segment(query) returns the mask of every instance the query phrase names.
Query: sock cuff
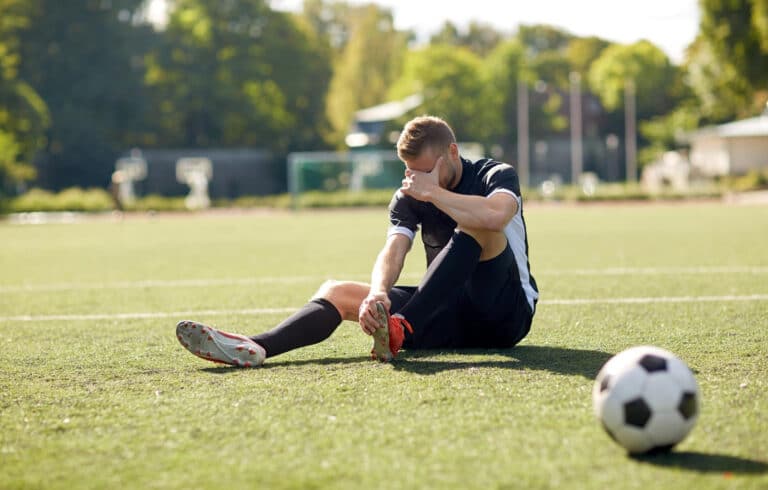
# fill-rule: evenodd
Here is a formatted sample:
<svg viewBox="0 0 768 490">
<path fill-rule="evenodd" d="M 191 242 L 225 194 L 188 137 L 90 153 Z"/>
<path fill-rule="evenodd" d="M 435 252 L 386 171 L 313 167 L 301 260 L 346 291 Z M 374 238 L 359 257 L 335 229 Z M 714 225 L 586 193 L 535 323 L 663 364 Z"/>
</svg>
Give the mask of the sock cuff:
<svg viewBox="0 0 768 490">
<path fill-rule="evenodd" d="M 341 314 L 334 304 L 328 300 L 324 298 L 314 298 L 309 303 L 314 303 L 322 307 L 327 313 L 331 314 L 335 314 L 337 318 L 339 323 L 343 320 Z"/>
</svg>

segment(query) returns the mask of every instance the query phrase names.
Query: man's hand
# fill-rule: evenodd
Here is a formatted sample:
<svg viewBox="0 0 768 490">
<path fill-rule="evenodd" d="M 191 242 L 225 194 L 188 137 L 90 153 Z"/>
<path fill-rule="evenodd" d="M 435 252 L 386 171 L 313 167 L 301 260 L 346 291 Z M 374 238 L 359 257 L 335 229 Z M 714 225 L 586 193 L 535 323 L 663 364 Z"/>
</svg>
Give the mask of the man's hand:
<svg viewBox="0 0 768 490">
<path fill-rule="evenodd" d="M 379 325 L 377 318 L 376 303 L 381 301 L 384 305 L 386 310 L 389 312 L 391 307 L 391 302 L 387 294 L 383 292 L 379 292 L 377 293 L 372 291 L 363 301 L 359 309 L 359 322 L 362 329 L 367 335 L 372 335 Z"/>
<path fill-rule="evenodd" d="M 429 201 L 434 193 L 439 187 L 439 182 L 440 170 L 444 162 L 444 156 L 438 158 L 433 168 L 429 173 L 406 169 L 405 173 L 405 177 L 402 181 L 401 190 L 404 194 L 420 201 Z"/>
</svg>

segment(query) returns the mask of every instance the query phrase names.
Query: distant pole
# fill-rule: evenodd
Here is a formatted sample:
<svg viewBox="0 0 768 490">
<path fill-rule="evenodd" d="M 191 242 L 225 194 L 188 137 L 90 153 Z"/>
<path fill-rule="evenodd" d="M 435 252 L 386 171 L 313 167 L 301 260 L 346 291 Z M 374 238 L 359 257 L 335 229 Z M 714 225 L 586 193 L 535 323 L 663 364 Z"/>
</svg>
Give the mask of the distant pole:
<svg viewBox="0 0 768 490">
<path fill-rule="evenodd" d="M 572 184 L 578 184 L 583 168 L 582 122 L 582 114 L 580 76 L 579 72 L 571 72 L 569 76 L 570 84 L 570 109 L 571 143 L 571 156 Z"/>
<path fill-rule="evenodd" d="M 517 138 L 518 171 L 521 187 L 529 187 L 530 183 L 529 142 L 529 111 L 528 88 L 526 84 L 522 79 L 518 79 L 517 86 L 517 130 L 518 128 Z"/>
<path fill-rule="evenodd" d="M 636 131 L 636 95 L 635 84 L 633 80 L 627 79 L 625 82 L 625 139 L 626 161 L 626 180 L 629 182 L 637 182 L 637 154 Z"/>
</svg>

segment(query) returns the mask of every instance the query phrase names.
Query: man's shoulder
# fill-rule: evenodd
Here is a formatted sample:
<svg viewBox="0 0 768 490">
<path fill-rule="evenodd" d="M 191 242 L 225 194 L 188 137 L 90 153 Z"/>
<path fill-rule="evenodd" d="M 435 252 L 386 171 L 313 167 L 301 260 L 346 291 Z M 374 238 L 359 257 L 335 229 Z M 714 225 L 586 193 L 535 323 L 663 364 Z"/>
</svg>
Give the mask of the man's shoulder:
<svg viewBox="0 0 768 490">
<path fill-rule="evenodd" d="M 510 164 L 489 158 L 485 158 L 470 163 L 479 174 L 483 175 L 501 172 L 510 172 L 515 173 L 514 167 Z"/>
<path fill-rule="evenodd" d="M 467 161 L 465 165 L 465 169 L 469 169 L 475 176 L 469 180 L 474 181 L 473 188 L 476 192 L 483 193 L 487 193 L 492 191 L 498 187 L 504 187 L 519 193 L 519 185 L 518 176 L 513 166 L 507 163 L 489 158 L 485 158 L 473 162 Z"/>
</svg>

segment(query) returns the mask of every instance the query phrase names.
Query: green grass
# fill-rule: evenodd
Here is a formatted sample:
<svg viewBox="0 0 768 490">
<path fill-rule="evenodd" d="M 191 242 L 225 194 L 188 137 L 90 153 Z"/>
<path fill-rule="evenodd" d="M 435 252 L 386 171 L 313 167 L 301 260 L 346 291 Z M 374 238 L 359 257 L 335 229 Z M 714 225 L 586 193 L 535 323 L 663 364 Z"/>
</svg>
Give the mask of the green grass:
<svg viewBox="0 0 768 490">
<path fill-rule="evenodd" d="M 768 208 L 678 204 L 568 207 L 532 206 L 526 209 L 533 270 L 543 295 L 531 334 L 515 349 L 486 352 L 403 352 L 393 365 L 369 362 L 370 341 L 354 323 L 344 323 L 328 341 L 269 360 L 261 370 L 238 370 L 206 363 L 183 351 L 173 335 L 178 313 L 213 310 L 193 318 L 246 334 L 267 330 L 286 314 L 245 314 L 243 309 L 300 307 L 325 278 L 365 279 L 385 236 L 385 210 L 253 213 L 91 219 L 74 225 L 0 226 L 0 488 L 89 488 L 346 488 L 507 488 L 768 488 L 768 232 Z M 602 432 L 592 413 L 591 390 L 596 372 L 611 355 L 636 344 L 654 344 L 674 351 L 692 367 L 700 385 L 703 411 L 695 429 L 672 454 L 653 458 L 631 459 Z M 423 269 L 423 252 L 417 244 L 406 265 L 404 283 L 414 283 Z M 689 297 L 689 301 L 616 303 L 610 298 Z M 565 299 L 593 299 L 589 304 L 561 304 Z M 697 297 L 739 297 L 730 301 Z M 189 280 L 209 280 L 207 287 Z"/>
</svg>

